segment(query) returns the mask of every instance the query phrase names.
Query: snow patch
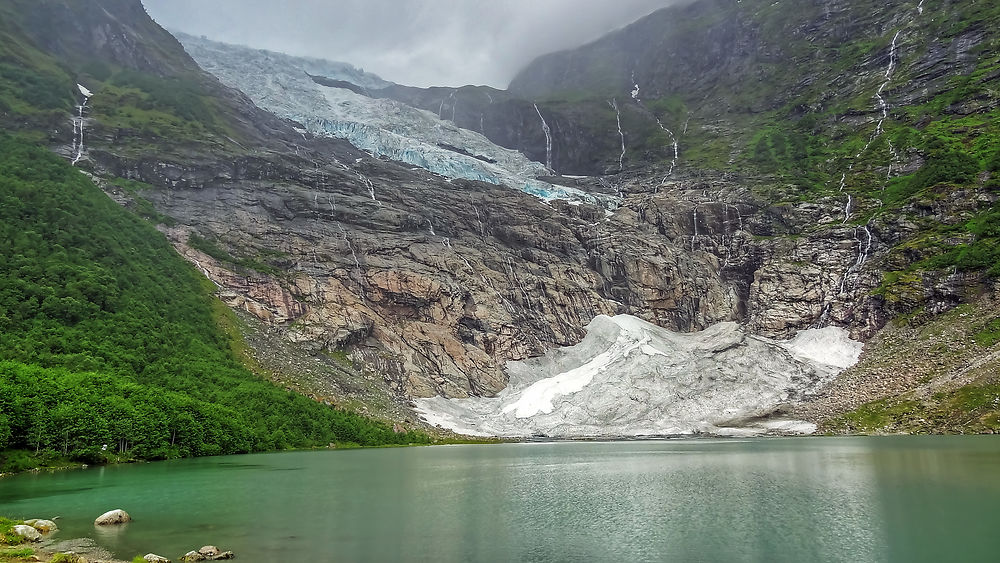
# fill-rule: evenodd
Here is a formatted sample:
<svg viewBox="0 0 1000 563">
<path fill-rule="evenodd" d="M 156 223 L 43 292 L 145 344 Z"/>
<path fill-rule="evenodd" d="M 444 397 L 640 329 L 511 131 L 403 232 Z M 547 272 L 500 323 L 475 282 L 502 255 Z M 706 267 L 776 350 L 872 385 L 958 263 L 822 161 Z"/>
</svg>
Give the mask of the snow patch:
<svg viewBox="0 0 1000 563">
<path fill-rule="evenodd" d="M 427 422 L 473 435 L 525 436 L 542 435 L 555 437 L 683 435 L 697 433 L 744 436 L 767 434 L 809 434 L 816 430 L 810 422 L 777 419 L 757 420 L 782 404 L 795 402 L 815 393 L 842 370 L 857 361 L 862 345 L 851 340 L 845 330 L 833 327 L 804 331 L 785 343 L 748 335 L 735 323 L 720 323 L 698 333 L 674 333 L 628 315 L 598 316 L 587 326 L 588 334 L 580 344 L 551 351 L 543 357 L 508 363 L 509 386 L 493 398 L 448 399 L 437 397 L 416 400 L 418 412 Z"/>
<path fill-rule="evenodd" d="M 628 331 L 622 331 L 610 349 L 598 355 L 585 364 L 550 378 L 544 379 L 533 384 L 521 392 L 518 400 L 502 409 L 503 415 L 514 410 L 516 418 L 527 418 L 539 413 L 550 413 L 554 410 L 553 401 L 556 397 L 576 393 L 591 383 L 597 374 L 608 369 L 614 362 L 630 354 L 638 348 L 648 347 L 649 337 L 645 336 L 639 341 L 635 340 L 634 334 Z"/>
<path fill-rule="evenodd" d="M 805 361 L 810 361 L 842 369 L 846 369 L 856 364 L 863 349 L 863 343 L 851 339 L 848 332 L 844 328 L 829 326 L 821 329 L 812 329 L 800 331 L 796 336 L 781 344 L 798 359 Z"/>
</svg>

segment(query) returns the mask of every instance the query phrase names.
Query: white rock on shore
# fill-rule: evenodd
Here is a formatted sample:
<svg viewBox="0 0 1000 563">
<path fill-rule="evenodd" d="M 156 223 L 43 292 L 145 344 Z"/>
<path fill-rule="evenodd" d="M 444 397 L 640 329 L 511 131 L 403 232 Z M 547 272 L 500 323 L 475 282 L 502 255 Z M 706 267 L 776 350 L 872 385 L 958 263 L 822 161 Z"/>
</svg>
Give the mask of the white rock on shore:
<svg viewBox="0 0 1000 563">
<path fill-rule="evenodd" d="M 32 526 L 23 524 L 13 526 L 13 532 L 29 541 L 36 542 L 42 539 L 41 533 Z"/>
<path fill-rule="evenodd" d="M 45 533 L 49 533 L 58 529 L 56 523 L 51 520 L 43 519 L 30 519 L 25 521 L 25 524 L 31 526 L 40 532 Z"/>
<path fill-rule="evenodd" d="M 115 509 L 107 512 L 96 518 L 94 524 L 99 526 L 108 525 L 114 525 L 126 523 L 131 521 L 131 518 L 129 514 L 123 510 L 119 509 Z"/>
</svg>

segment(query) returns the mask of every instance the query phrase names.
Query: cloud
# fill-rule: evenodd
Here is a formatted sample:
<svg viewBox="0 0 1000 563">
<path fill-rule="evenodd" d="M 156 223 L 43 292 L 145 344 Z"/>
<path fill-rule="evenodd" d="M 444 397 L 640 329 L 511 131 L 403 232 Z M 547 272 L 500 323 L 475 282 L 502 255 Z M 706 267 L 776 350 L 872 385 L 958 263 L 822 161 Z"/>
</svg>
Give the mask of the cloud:
<svg viewBox="0 0 1000 563">
<path fill-rule="evenodd" d="M 503 89 L 518 71 L 538 55 L 583 44 L 678 0 L 290 0 L 282 3 L 271 0 L 143 0 L 150 15 L 164 27 L 227 42 L 293 54 L 348 62 L 396 82 L 419 86 L 458 86 L 466 84 L 486 84 Z"/>
</svg>

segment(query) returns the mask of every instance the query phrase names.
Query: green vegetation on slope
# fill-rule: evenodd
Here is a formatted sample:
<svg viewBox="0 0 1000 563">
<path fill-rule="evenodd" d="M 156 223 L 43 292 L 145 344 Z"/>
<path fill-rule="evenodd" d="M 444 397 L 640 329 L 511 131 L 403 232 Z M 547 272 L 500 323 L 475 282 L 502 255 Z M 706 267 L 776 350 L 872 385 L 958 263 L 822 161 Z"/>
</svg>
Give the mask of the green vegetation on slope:
<svg viewBox="0 0 1000 563">
<path fill-rule="evenodd" d="M 13 532 L 14 525 L 22 524 L 22 521 L 8 518 L 4 516 L 0 516 L 0 562 L 11 562 L 30 561 L 34 554 L 34 550 L 22 546 L 27 542 L 24 538 Z"/>
<path fill-rule="evenodd" d="M 895 391 L 886 398 L 862 404 L 824 422 L 821 429 L 828 432 L 873 434 L 890 433 L 947 433 L 951 434 L 1000 433 L 1000 318 L 995 300 L 986 298 L 971 304 L 964 304 L 946 313 L 928 320 L 897 321 L 872 342 L 860 364 L 847 372 L 847 385 L 878 386 Z"/>
<path fill-rule="evenodd" d="M 233 152 L 241 135 L 232 129 L 219 101 L 209 93 L 209 80 L 194 65 L 178 59 L 178 53 L 152 45 L 172 69 L 162 74 L 132 70 L 81 52 L 65 57 L 55 56 L 38 48 L 28 37 L 23 20 L 28 3 L 21 0 L 14 5 L 0 6 L 0 124 L 10 129 L 33 131 L 61 129 L 67 122 L 67 115 L 83 99 L 75 84 L 83 83 L 94 93 L 85 115 L 93 120 L 89 125 L 93 133 L 104 133 L 117 139 L 117 143 L 135 152 L 175 148 Z M 84 9 L 78 6 L 60 6 L 52 4 L 44 8 L 49 10 Z"/>
<path fill-rule="evenodd" d="M 47 151 L 9 136 L 0 138 L 0 451 L 0 470 L 16 469 L 36 463 L 22 452 L 97 462 L 116 456 L 132 458 L 159 458 L 246 452 L 293 447 L 323 446 L 335 442 L 371 445 L 427 442 L 427 436 L 412 432 L 396 433 L 387 425 L 319 404 L 256 378 L 234 358 L 230 345 L 213 320 L 208 283 L 174 252 L 159 232 L 110 201 L 84 176 Z"/>
</svg>

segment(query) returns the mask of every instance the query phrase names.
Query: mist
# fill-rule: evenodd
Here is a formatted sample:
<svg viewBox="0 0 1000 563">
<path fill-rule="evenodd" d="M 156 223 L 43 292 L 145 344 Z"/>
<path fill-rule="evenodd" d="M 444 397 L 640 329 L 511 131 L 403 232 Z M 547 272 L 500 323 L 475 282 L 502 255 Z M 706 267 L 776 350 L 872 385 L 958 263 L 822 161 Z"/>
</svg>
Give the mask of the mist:
<svg viewBox="0 0 1000 563">
<path fill-rule="evenodd" d="M 457 86 L 473 84 L 504 88 L 518 71 L 539 55 L 584 44 L 678 0 L 371 0 L 297 0 L 279 3 L 271 0 L 143 0 L 149 14 L 164 27 L 219 41 L 292 54 L 347 62 L 395 82 L 417 86 Z"/>
</svg>

